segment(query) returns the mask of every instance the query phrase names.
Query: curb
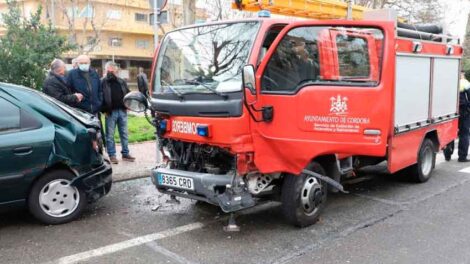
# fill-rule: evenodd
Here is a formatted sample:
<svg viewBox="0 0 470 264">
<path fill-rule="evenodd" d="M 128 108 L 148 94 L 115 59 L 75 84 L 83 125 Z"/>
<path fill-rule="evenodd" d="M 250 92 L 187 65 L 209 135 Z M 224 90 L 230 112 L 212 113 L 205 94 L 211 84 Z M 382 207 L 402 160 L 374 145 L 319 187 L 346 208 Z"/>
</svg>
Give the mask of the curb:
<svg viewBox="0 0 470 264">
<path fill-rule="evenodd" d="M 142 171 L 135 174 L 133 176 L 119 179 L 113 179 L 113 183 L 122 182 L 139 179 L 150 177 L 151 171 L 150 173 L 150 169 L 149 171 Z M 113 174 L 113 178 L 114 178 L 118 176 L 124 176 L 124 174 Z"/>
</svg>

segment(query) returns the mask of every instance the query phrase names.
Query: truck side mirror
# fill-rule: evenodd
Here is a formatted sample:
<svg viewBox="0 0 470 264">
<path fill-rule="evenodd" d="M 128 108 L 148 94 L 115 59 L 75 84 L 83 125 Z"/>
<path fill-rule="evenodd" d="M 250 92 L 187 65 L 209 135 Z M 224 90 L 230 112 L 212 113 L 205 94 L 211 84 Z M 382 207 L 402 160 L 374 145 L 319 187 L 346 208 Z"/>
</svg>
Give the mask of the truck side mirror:
<svg viewBox="0 0 470 264">
<path fill-rule="evenodd" d="M 255 73 L 254 66 L 252 65 L 245 65 L 243 68 L 242 74 L 243 86 L 245 93 L 245 97 L 247 101 L 248 104 L 253 104 L 256 100 L 256 88 Z M 248 94 L 246 91 L 247 89 L 249 92 Z"/>
<path fill-rule="evenodd" d="M 143 112 L 147 110 L 148 109 L 148 105 L 147 98 L 140 92 L 138 91 L 134 91 L 129 93 L 125 96 L 123 100 L 125 107 L 132 111 L 137 112 Z"/>
</svg>

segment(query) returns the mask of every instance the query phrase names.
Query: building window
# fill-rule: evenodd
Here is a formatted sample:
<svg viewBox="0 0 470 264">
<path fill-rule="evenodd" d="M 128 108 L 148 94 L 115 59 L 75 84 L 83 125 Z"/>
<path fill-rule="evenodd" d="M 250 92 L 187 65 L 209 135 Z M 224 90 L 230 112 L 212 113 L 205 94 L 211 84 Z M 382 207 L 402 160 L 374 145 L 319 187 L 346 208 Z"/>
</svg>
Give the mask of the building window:
<svg viewBox="0 0 470 264">
<path fill-rule="evenodd" d="M 144 22 L 148 22 L 148 16 L 147 14 L 139 13 L 135 13 L 135 21 Z"/>
<path fill-rule="evenodd" d="M 94 15 L 94 9 L 92 5 L 88 4 L 80 11 L 79 17 L 84 18 L 92 18 Z"/>
<path fill-rule="evenodd" d="M 143 49 L 148 49 L 150 45 L 149 41 L 147 40 L 136 40 L 136 48 Z"/>
<path fill-rule="evenodd" d="M 122 38 L 116 37 L 111 37 L 110 39 L 109 37 L 108 45 L 112 47 L 121 47 L 122 45 Z"/>
<path fill-rule="evenodd" d="M 108 10 L 107 13 L 107 17 L 108 19 L 119 20 L 121 19 L 121 11 L 119 10 Z"/>
</svg>

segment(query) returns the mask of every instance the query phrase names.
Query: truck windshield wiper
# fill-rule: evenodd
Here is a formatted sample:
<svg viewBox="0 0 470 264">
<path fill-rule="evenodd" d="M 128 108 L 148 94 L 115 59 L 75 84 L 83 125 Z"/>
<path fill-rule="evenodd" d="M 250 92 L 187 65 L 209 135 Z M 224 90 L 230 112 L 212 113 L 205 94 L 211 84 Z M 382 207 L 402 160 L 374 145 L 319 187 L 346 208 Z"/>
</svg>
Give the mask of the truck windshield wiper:
<svg viewBox="0 0 470 264">
<path fill-rule="evenodd" d="M 228 95 L 220 92 L 206 84 L 202 82 L 200 82 L 196 80 L 189 80 L 185 82 L 189 84 L 195 84 L 203 86 L 205 88 L 215 94 L 225 99 L 229 98 L 228 97 Z"/>
<path fill-rule="evenodd" d="M 182 93 L 170 85 L 170 84 L 163 80 L 161 80 L 161 84 L 162 83 L 165 85 L 175 94 L 182 100 L 184 99 L 184 97 L 183 93 Z"/>
</svg>

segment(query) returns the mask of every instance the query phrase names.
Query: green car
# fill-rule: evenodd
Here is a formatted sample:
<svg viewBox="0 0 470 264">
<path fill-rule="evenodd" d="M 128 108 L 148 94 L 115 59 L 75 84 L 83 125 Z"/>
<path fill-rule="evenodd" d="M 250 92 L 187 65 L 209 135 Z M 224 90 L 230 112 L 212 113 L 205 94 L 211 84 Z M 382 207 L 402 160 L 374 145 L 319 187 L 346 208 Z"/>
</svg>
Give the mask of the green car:
<svg viewBox="0 0 470 264">
<path fill-rule="evenodd" d="M 10 84 L 0 83 L 0 208 L 27 206 L 32 215 L 42 222 L 48 224 L 61 224 L 74 220 L 80 215 L 87 203 L 93 202 L 107 194 L 111 190 L 112 180 L 112 171 L 109 161 L 103 158 L 102 151 L 102 140 L 99 120 L 94 116 L 80 110 L 72 108 L 40 92 L 27 88 Z"/>
</svg>

